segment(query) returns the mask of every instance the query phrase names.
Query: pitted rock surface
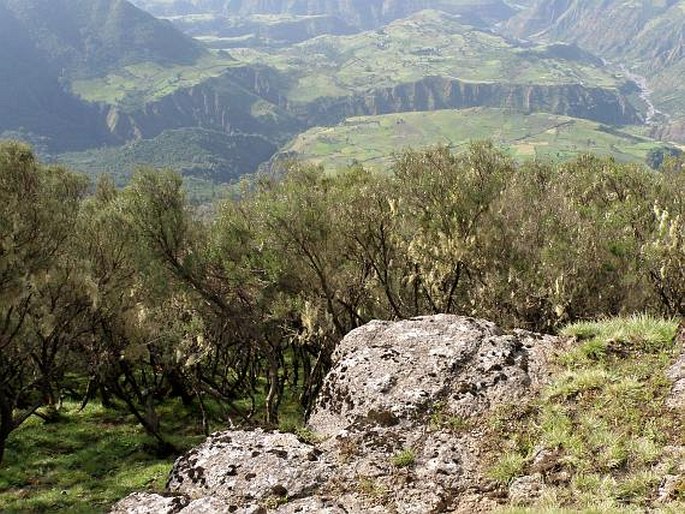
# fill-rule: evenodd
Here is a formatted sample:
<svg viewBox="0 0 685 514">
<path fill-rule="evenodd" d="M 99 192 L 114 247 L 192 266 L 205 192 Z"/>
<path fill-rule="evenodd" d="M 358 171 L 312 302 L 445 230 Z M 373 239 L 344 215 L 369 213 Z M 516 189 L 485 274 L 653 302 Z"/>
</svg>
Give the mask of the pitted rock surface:
<svg viewBox="0 0 685 514">
<path fill-rule="evenodd" d="M 183 494 L 194 499 L 211 495 L 223 500 L 235 508 L 243 507 L 252 503 L 257 504 L 270 498 L 299 498 L 311 495 L 329 478 L 333 467 L 321 455 L 321 451 L 309 444 L 302 442 L 293 434 L 257 430 L 253 431 L 232 431 L 213 434 L 201 445 L 178 459 L 175 463 L 167 484 L 169 491 Z"/>
<path fill-rule="evenodd" d="M 157 494 L 143 493 L 133 493 L 117 503 L 110 512 L 112 514 L 175 514 L 179 512 L 189 503 L 188 499 L 182 496 L 178 497 L 165 497 Z"/>
<path fill-rule="evenodd" d="M 327 377 L 309 423 L 316 432 L 326 435 L 334 435 L 353 424 L 391 426 L 423 415 L 438 402 L 447 402 L 454 414 L 469 416 L 486 411 L 494 403 L 509 402 L 545 378 L 546 357 L 558 339 L 522 331 L 505 334 L 494 324 L 486 321 L 447 315 L 438 315 L 396 322 L 372 322 L 348 334 L 336 350 L 333 357 L 335 365 Z"/>
<path fill-rule="evenodd" d="M 500 405 L 518 402 L 538 390 L 548 377 L 548 359 L 563 346 L 558 338 L 518 331 L 506 334 L 491 322 L 448 315 L 439 315 L 396 322 L 373 322 L 348 334 L 334 353 L 334 366 L 327 377 L 309 423 L 313 431 L 330 437 L 321 446 L 338 457 L 338 473 L 343 489 L 352 490 L 360 482 L 382 499 L 385 509 L 378 511 L 411 514 L 447 512 L 458 508 L 465 491 L 482 485 L 479 452 L 479 432 L 470 421 Z M 399 455 L 411 455 L 411 463 L 403 467 L 398 465 Z M 363 508 L 347 509 L 351 512 L 366 512 L 372 502 Z"/>
<path fill-rule="evenodd" d="M 169 492 L 187 497 L 200 512 L 235 512 L 239 514 L 306 513 L 348 514 L 426 514 L 448 512 L 490 512 L 499 501 L 484 473 L 481 451 L 483 433 L 477 421 L 500 405 L 520 402 L 536 393 L 547 378 L 549 358 L 563 349 L 562 339 L 519 331 L 506 334 L 492 323 L 465 317 L 440 315 L 395 322 L 373 322 L 348 334 L 333 354 L 334 366 L 327 377 L 309 421 L 310 428 L 324 439 L 316 445 L 304 443 L 293 435 L 258 431 L 233 431 L 214 434 L 205 443 L 176 461 L 168 482 Z"/>
<path fill-rule="evenodd" d="M 673 384 L 671 392 L 666 401 L 668 407 L 679 409 L 685 408 L 685 334 L 681 331 L 678 339 L 680 342 L 681 350 L 680 355 L 674 364 L 667 370 L 667 377 L 671 380 Z"/>
</svg>

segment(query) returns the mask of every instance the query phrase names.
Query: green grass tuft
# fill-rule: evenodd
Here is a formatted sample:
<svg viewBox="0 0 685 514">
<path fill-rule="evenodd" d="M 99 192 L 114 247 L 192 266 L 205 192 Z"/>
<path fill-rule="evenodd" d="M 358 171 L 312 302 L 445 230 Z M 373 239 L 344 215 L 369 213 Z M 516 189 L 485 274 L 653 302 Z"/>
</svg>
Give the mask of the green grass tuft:
<svg viewBox="0 0 685 514">
<path fill-rule="evenodd" d="M 409 467 L 414 465 L 416 460 L 416 456 L 413 449 L 408 448 L 401 451 L 395 454 L 392 458 L 392 465 L 398 468 L 402 468 Z"/>
</svg>

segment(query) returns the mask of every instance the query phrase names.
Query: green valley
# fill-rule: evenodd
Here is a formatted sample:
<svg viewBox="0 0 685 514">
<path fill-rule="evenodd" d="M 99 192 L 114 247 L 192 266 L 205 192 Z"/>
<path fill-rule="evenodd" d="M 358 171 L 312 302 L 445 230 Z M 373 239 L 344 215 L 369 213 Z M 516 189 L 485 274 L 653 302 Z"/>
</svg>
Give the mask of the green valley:
<svg viewBox="0 0 685 514">
<path fill-rule="evenodd" d="M 595 151 L 625 160 L 642 160 L 651 149 L 685 142 L 680 117 L 680 73 L 677 4 L 608 9 L 626 28 L 624 39 L 635 38 L 645 62 L 632 61 L 631 53 L 588 2 L 546 3 L 460 0 L 360 1 L 140 0 L 135 3 L 163 19 L 156 18 L 124 0 L 58 0 L 0 0 L 0 70 L 11 79 L 0 85 L 0 134 L 31 141 L 46 160 L 69 164 L 93 174 L 110 173 L 122 185 L 138 164 L 170 167 L 207 184 L 229 182 L 279 155 L 297 153 L 335 167 L 351 160 L 376 163 L 388 159 L 388 149 L 451 141 L 457 146 L 467 139 L 488 138 L 509 146 L 517 156 L 567 156 L 576 151 Z M 653 60 L 659 83 L 639 76 L 649 59 Z M 658 47 L 656 33 L 664 33 L 666 42 Z M 42 98 L 56 106 L 45 111 Z M 593 32 L 603 36 L 590 45 Z M 586 19 L 584 30 L 574 26 Z"/>
<path fill-rule="evenodd" d="M 471 109 L 405 113 L 351 118 L 334 127 L 316 127 L 297 136 L 284 150 L 283 154 L 319 164 L 330 170 L 343 168 L 355 162 L 374 169 L 387 169 L 395 153 L 408 148 L 417 148 L 430 145 L 446 145 L 456 150 L 466 146 L 473 139 L 490 139 L 519 158 L 538 158 L 565 159 L 583 152 L 612 156 L 621 161 L 644 162 L 649 151 L 664 146 L 664 143 L 647 137 L 640 127 L 625 127 L 617 129 L 587 120 L 541 113 L 522 114 L 501 109 L 473 108 Z"/>
<path fill-rule="evenodd" d="M 472 83 L 503 83 L 521 85 L 547 85 L 574 84 L 615 90 L 621 87 L 623 80 L 592 57 L 577 50 L 548 46 L 519 45 L 501 36 L 463 24 L 460 18 L 447 15 L 438 11 L 426 10 L 390 24 L 383 29 L 345 37 L 325 36 L 283 50 L 233 49 L 232 54 L 236 59 L 248 63 L 266 64 L 293 76 L 293 84 L 286 93 L 288 100 L 299 103 L 305 103 L 324 97 L 338 97 L 416 82 L 427 77 L 442 77 Z"/>
</svg>

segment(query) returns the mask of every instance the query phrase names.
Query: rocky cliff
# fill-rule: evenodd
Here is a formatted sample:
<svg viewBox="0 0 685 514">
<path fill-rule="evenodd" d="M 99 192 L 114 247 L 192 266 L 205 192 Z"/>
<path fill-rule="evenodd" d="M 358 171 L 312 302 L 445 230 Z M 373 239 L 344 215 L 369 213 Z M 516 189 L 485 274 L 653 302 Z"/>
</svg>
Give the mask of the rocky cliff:
<svg viewBox="0 0 685 514">
<path fill-rule="evenodd" d="M 354 116 L 479 107 L 494 107 L 526 112 L 542 112 L 588 119 L 608 124 L 635 124 L 643 122 L 643 115 L 617 90 L 573 84 L 558 85 L 479 83 L 441 77 L 427 77 L 418 81 L 342 97 L 325 97 L 306 103 L 291 103 L 283 94 L 288 79 L 274 70 L 264 66 L 239 66 L 226 71 L 223 75 L 189 88 L 185 88 L 137 108 L 107 107 L 107 124 L 113 138 L 119 141 L 154 138 L 166 129 L 192 126 L 229 133 L 259 134 L 279 145 L 306 127 L 332 125 Z"/>
<path fill-rule="evenodd" d="M 386 114 L 413 111 L 429 111 L 441 109 L 460 109 L 476 107 L 491 107 L 511 109 L 524 112 L 541 112 L 587 119 L 609 124 L 640 124 L 644 116 L 617 90 L 583 86 L 578 84 L 553 85 L 486 83 L 469 82 L 441 77 L 427 77 L 416 82 L 397 85 L 393 87 L 377 89 L 366 94 L 340 98 L 323 98 L 305 105 L 285 104 L 286 108 L 297 116 L 308 120 L 310 125 L 331 125 L 353 116 Z"/>
<path fill-rule="evenodd" d="M 258 94 L 270 95 L 269 87 L 274 83 L 264 84 L 263 75 L 253 71 L 231 70 L 223 75 L 203 82 L 192 87 L 180 89 L 168 95 L 133 108 L 122 106 L 106 106 L 107 125 L 113 137 L 123 141 L 152 138 L 166 130 L 187 127 L 198 127 L 233 134 L 257 134 L 274 142 L 281 143 L 302 127 L 301 123 L 283 109 L 270 103 Z M 249 85 L 256 93 L 243 87 L 232 76 L 241 77 L 247 73 L 253 80 Z"/>
</svg>

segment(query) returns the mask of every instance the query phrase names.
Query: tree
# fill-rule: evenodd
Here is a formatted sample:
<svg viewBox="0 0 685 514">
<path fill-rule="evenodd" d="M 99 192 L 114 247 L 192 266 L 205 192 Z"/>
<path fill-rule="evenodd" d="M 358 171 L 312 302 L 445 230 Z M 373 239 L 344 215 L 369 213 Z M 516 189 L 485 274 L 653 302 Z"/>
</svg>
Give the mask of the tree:
<svg viewBox="0 0 685 514">
<path fill-rule="evenodd" d="M 74 223 L 87 182 L 84 178 L 58 168 L 46 167 L 38 164 L 31 150 L 25 145 L 11 142 L 0 145 L 0 461 L 8 435 L 42 406 L 56 401 L 53 385 L 59 374 L 58 368 L 70 337 L 78 330 L 76 320 L 83 310 L 81 298 L 69 289 L 69 277 L 77 272 L 69 254 L 74 235 Z"/>
</svg>

